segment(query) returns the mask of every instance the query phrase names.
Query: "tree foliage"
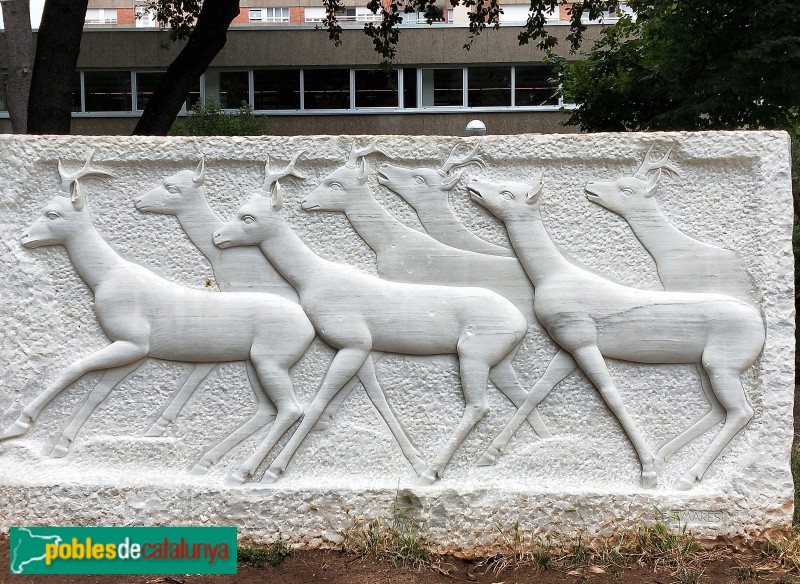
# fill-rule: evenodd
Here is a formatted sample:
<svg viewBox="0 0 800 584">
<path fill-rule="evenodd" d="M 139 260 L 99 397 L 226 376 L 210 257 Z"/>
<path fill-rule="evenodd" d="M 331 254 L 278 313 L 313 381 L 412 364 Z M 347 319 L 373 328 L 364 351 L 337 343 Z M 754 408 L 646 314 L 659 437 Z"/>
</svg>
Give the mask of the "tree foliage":
<svg viewBox="0 0 800 584">
<path fill-rule="evenodd" d="M 800 16 L 796 0 L 777 0 L 767 3 L 738 0 L 711 2 L 707 0 L 631 2 L 639 15 L 635 22 L 628 16 L 607 29 L 580 61 L 572 61 L 552 56 L 550 60 L 557 65 L 556 77 L 566 100 L 577 104 L 568 123 L 587 131 L 771 128 L 789 129 L 796 126 L 800 109 Z"/>
<path fill-rule="evenodd" d="M 220 103 L 212 99 L 207 99 L 205 105 L 198 102 L 194 105 L 185 119 L 180 120 L 174 124 L 170 131 L 170 135 L 189 136 L 241 136 L 262 135 L 266 133 L 266 118 L 254 116 L 252 107 L 248 104 L 243 102 L 236 113 L 230 113 L 223 110 Z"/>
</svg>

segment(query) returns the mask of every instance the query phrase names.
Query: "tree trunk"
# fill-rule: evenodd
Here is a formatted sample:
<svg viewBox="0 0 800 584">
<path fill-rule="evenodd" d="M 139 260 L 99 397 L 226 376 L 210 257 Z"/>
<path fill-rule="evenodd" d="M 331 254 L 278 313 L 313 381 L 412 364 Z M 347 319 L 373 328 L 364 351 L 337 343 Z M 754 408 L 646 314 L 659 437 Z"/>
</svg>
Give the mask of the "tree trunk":
<svg viewBox="0 0 800 584">
<path fill-rule="evenodd" d="M 5 37 L 8 65 L 8 75 L 6 84 L 7 106 L 11 121 L 13 132 L 19 134 L 27 133 L 28 102 L 33 64 L 33 50 L 29 0 L 7 0 L 1 3 L 5 31 Z"/>
<path fill-rule="evenodd" d="M 39 30 L 37 36 L 37 45 L 28 108 L 28 132 L 32 134 L 66 134 L 70 133 L 73 81 L 77 63 L 88 0 L 46 0 Z"/>
<path fill-rule="evenodd" d="M 193 86 L 224 46 L 227 40 L 226 33 L 232 21 L 239 14 L 239 0 L 206 0 L 201 9 L 194 28 L 184 48 L 170 65 L 161 82 L 149 100 L 138 123 L 133 131 L 133 135 L 166 135 L 174 122 L 184 102 Z"/>
</svg>

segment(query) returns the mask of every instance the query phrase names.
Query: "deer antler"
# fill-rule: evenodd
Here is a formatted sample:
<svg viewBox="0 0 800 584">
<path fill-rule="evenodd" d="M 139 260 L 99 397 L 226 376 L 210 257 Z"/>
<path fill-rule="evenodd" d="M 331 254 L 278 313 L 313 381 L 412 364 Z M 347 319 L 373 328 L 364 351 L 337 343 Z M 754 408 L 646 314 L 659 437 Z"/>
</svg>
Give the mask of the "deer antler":
<svg viewBox="0 0 800 584">
<path fill-rule="evenodd" d="M 107 172 L 91 167 L 95 150 L 93 148 L 82 168 L 76 172 L 71 174 L 66 174 L 61 160 L 58 161 L 58 168 L 61 180 L 60 188 L 64 191 L 72 195 L 73 200 L 76 198 L 78 189 L 82 186 L 79 181 L 84 178 L 88 177 L 103 178 L 110 178 L 114 176 Z"/>
<path fill-rule="evenodd" d="M 269 191 L 276 182 L 280 179 L 289 176 L 297 178 L 301 180 L 306 180 L 307 176 L 299 172 L 295 169 L 295 165 L 300 156 L 306 151 L 304 150 L 299 150 L 293 157 L 284 169 L 273 173 L 270 167 L 270 160 L 268 155 L 265 164 L 265 178 L 262 186 L 265 190 Z"/>
<path fill-rule="evenodd" d="M 453 149 L 447 159 L 442 165 L 440 169 L 443 172 L 448 173 L 456 167 L 467 165 L 471 163 L 477 163 L 482 169 L 487 165 L 480 157 L 475 155 L 480 146 L 479 141 L 467 154 L 460 158 L 455 157 L 455 153 L 461 144 L 457 144 Z"/>
<path fill-rule="evenodd" d="M 353 143 L 346 166 L 351 167 L 355 167 L 359 158 L 362 158 L 372 153 L 378 152 L 382 154 L 386 154 L 377 147 L 378 139 L 377 138 L 365 148 L 357 149 L 355 146 L 355 140 Z"/>
<path fill-rule="evenodd" d="M 651 153 L 656 143 L 651 144 L 640 166 L 635 172 L 633 176 L 641 179 L 645 179 L 648 173 L 658 169 L 673 173 L 677 176 L 679 174 L 676 168 L 671 163 L 669 156 L 675 145 L 674 141 L 667 150 L 660 160 L 656 161 L 651 161 L 650 158 Z"/>
</svg>

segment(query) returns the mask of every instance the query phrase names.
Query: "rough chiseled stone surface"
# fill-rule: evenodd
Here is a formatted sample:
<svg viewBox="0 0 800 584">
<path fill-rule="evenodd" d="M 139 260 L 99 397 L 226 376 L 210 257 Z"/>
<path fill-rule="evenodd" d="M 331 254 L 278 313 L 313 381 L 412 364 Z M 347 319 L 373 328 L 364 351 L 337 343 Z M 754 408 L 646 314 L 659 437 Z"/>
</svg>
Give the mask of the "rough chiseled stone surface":
<svg viewBox="0 0 800 584">
<path fill-rule="evenodd" d="M 413 209 L 376 180 L 379 165 L 438 168 L 455 144 L 480 142 L 486 169 L 471 165 L 448 197 L 459 219 L 484 239 L 508 246 L 504 226 L 467 196 L 467 179 L 531 182 L 543 172 L 542 211 L 549 234 L 564 250 L 598 273 L 636 288 L 661 289 L 654 262 L 623 218 L 587 200 L 584 185 L 631 175 L 652 143 L 661 154 L 674 141 L 672 159 L 680 175 L 663 177 L 655 195 L 665 216 L 687 235 L 741 253 L 768 326 L 763 353 L 741 378 L 755 417 L 729 444 L 693 491 L 677 491 L 674 485 L 711 442 L 719 425 L 681 450 L 663 468 L 656 489 L 641 488 L 636 453 L 592 384 L 579 372 L 571 374 L 538 408 L 554 439 L 540 441 L 525 424 L 491 468 L 473 465 L 514 413 L 513 405 L 490 386 L 489 411 L 457 451 L 440 482 L 428 487 L 414 486 L 415 474 L 359 385 L 326 430 L 310 433 L 279 482 L 228 487 L 222 480 L 254 450 L 264 431 L 244 441 L 202 477 L 186 472 L 210 446 L 245 421 L 256 407 L 242 362 L 219 365 L 160 439 L 143 437 L 190 368 L 188 364 L 150 360 L 116 389 L 88 420 L 66 458 L 48 457 L 59 435 L 101 374 L 87 374 L 47 406 L 26 436 L 0 443 L 0 526 L 62 524 L 84 525 L 177 524 L 238 525 L 241 535 L 265 541 L 278 537 L 311 546 L 327 546 L 353 519 L 389 516 L 397 506 L 414 516 L 442 550 L 470 554 L 488 550 L 500 531 L 516 523 L 536 533 L 599 535 L 652 517 L 655 509 L 680 519 L 703 537 L 754 536 L 790 525 L 793 485 L 789 470 L 794 374 L 794 317 L 788 139 L 782 132 L 714 133 L 489 136 L 484 138 L 382 137 L 381 153 L 366 157 L 366 174 L 374 196 L 404 224 L 423 229 Z M 178 170 L 191 169 L 205 156 L 208 203 L 226 221 L 261 183 L 267 154 L 276 168 L 304 149 L 297 167 L 308 179 L 284 182 L 284 213 L 293 229 L 319 255 L 377 275 L 375 256 L 341 213 L 302 211 L 299 199 L 346 161 L 353 138 L 321 136 L 290 138 L 1 137 L 0 241 L 5 298 L 0 310 L 0 431 L 69 364 L 109 343 L 93 312 L 94 299 L 61 246 L 24 249 L 19 238 L 59 189 L 58 161 L 75 170 L 95 148 L 95 165 L 115 176 L 107 181 L 86 180 L 86 193 L 95 226 L 122 256 L 169 280 L 193 288 L 216 288 L 211 267 L 171 216 L 141 213 L 132 201 Z M 395 413 L 426 460 L 432 459 L 456 427 L 464 407 L 455 357 L 386 355 L 376 366 L 377 376 Z M 607 359 L 609 369 L 635 422 L 654 452 L 708 409 L 694 365 L 644 365 Z M 524 388 L 530 389 L 558 349 L 535 322 L 513 363 Z M 310 403 L 334 352 L 318 339 L 291 372 L 300 403 Z M 256 475 L 257 480 L 285 441 L 285 437 Z"/>
</svg>

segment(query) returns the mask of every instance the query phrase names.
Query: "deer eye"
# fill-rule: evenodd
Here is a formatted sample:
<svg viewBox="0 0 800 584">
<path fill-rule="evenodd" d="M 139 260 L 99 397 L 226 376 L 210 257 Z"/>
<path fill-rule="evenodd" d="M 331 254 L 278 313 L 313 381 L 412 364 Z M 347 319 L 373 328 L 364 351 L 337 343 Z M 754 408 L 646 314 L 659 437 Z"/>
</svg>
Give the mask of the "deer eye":
<svg viewBox="0 0 800 584">
<path fill-rule="evenodd" d="M 509 191 L 501 191 L 500 196 L 506 201 L 512 201 L 514 198 L 514 194 Z"/>
<path fill-rule="evenodd" d="M 44 215 L 50 220 L 52 220 L 60 218 L 60 216 L 57 212 L 53 211 L 49 211 Z"/>
<path fill-rule="evenodd" d="M 331 184 L 330 182 L 329 188 L 332 190 L 337 191 L 342 189 L 342 185 L 340 183 L 336 182 L 332 182 Z"/>
<path fill-rule="evenodd" d="M 634 192 L 632 189 L 628 188 L 622 188 L 622 193 L 626 196 L 631 196 L 635 193 Z"/>
<path fill-rule="evenodd" d="M 425 179 L 421 176 L 414 176 L 414 181 L 418 184 L 426 184 Z"/>
<path fill-rule="evenodd" d="M 170 193 L 172 194 L 176 194 L 179 192 L 177 188 L 174 186 L 169 186 L 165 189 Z"/>
<path fill-rule="evenodd" d="M 246 224 L 251 224 L 255 222 L 255 218 L 251 215 L 246 215 L 242 216 L 242 221 Z"/>
</svg>

